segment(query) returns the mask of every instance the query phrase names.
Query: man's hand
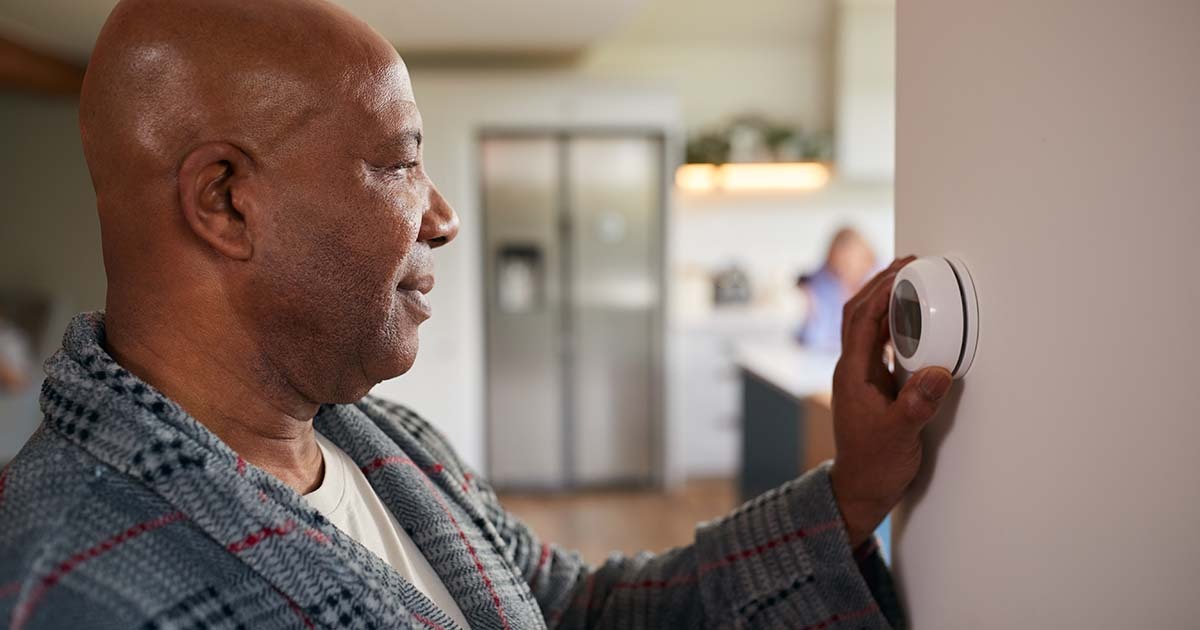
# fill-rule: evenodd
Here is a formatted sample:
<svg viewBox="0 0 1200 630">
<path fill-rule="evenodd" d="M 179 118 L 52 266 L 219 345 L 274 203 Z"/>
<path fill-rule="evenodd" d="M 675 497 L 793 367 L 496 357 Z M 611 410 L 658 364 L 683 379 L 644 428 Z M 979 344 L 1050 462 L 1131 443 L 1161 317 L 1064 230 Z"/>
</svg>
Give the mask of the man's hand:
<svg viewBox="0 0 1200 630">
<path fill-rule="evenodd" d="M 951 373 L 940 367 L 927 368 L 913 375 L 898 393 L 896 381 L 882 361 L 883 349 L 890 336 L 888 312 L 892 282 L 898 270 L 914 258 L 908 257 L 894 261 L 890 267 L 875 277 L 845 305 L 842 332 L 842 354 L 834 374 L 832 407 L 837 455 L 831 473 L 833 491 L 847 529 L 852 547 L 856 548 L 871 537 L 873 531 L 899 501 L 918 471 L 922 457 L 921 430 L 933 416 L 951 384 Z"/>
</svg>

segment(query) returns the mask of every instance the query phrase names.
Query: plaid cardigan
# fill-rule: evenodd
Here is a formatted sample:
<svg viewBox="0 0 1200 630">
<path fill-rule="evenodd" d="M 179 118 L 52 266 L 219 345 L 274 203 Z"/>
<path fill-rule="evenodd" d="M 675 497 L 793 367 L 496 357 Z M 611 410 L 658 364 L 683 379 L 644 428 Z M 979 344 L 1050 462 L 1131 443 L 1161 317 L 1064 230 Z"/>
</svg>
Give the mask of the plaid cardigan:
<svg viewBox="0 0 1200 630">
<path fill-rule="evenodd" d="M 66 333 L 63 348 L 48 363 L 42 398 L 44 423 L 0 477 L 0 625 L 19 628 L 389 628 L 453 629 L 456 623 L 381 560 L 335 528 L 294 491 L 240 457 L 172 401 L 119 366 L 102 348 L 103 316 L 98 313 L 77 316 Z M 656 555 L 614 556 L 598 567 L 586 566 L 577 554 L 544 543 L 502 507 L 488 485 L 463 465 L 443 438 L 423 420 L 404 407 L 369 396 L 354 405 L 324 405 L 314 420 L 317 429 L 351 456 L 437 572 L 475 630 L 543 628 L 825 628 L 882 629 L 902 622 L 888 573 L 875 553 L 855 563 L 823 467 L 752 501 L 722 519 L 698 527 L 693 545 Z"/>
</svg>

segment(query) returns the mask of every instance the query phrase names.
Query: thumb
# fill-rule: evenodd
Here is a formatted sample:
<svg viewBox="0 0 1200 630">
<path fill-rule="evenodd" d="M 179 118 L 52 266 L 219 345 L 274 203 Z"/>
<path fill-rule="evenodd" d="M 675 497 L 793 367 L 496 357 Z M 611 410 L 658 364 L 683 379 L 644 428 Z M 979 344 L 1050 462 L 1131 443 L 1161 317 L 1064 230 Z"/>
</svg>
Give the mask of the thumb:
<svg viewBox="0 0 1200 630">
<path fill-rule="evenodd" d="M 931 367 L 923 369 L 910 378 L 898 395 L 894 405 L 896 412 L 910 425 L 917 429 L 921 428 L 933 417 L 941 401 L 949 390 L 952 383 L 952 374 L 942 367 Z"/>
</svg>

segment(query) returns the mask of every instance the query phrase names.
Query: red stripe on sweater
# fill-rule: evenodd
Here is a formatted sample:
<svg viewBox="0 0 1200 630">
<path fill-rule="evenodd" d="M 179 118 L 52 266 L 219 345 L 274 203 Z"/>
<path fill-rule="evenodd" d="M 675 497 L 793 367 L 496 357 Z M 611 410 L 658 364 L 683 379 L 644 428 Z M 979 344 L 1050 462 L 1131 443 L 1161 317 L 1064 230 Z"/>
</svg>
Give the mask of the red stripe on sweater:
<svg viewBox="0 0 1200 630">
<path fill-rule="evenodd" d="M 272 586 L 273 590 L 286 600 L 289 608 L 291 610 L 298 616 L 306 629 L 311 630 L 315 630 L 315 625 L 298 604 L 289 596 L 281 590 L 273 585 Z"/>
<path fill-rule="evenodd" d="M 721 559 L 701 566 L 698 573 L 678 575 L 665 580 L 648 580 L 616 582 L 613 587 L 614 590 L 629 590 L 660 589 L 696 583 L 703 574 L 757 555 L 793 540 L 799 539 L 833 530 L 841 527 L 841 521 L 831 521 L 806 528 L 802 528 L 747 549 L 729 554 Z M 836 615 L 821 624 L 807 627 L 799 630 L 818 630 L 828 627 L 829 623 L 849 620 L 864 616 L 878 610 L 877 604 L 861 611 Z M 589 575 L 582 593 L 576 595 L 573 600 L 587 602 L 589 608 L 593 609 L 601 607 L 605 602 L 591 602 L 595 573 Z M 560 621 L 565 611 L 565 607 L 561 607 L 550 612 L 546 617 L 552 626 Z"/>
<path fill-rule="evenodd" d="M 240 455 L 238 455 L 236 466 L 236 470 L 239 475 L 244 475 L 246 468 L 246 462 L 244 458 Z"/>
<path fill-rule="evenodd" d="M 645 580 L 633 582 L 618 582 L 614 584 L 614 589 L 629 590 L 636 590 L 662 588 L 666 588 L 683 585 L 696 583 L 699 579 L 697 575 L 693 574 L 686 574 L 673 577 L 667 580 Z"/>
<path fill-rule="evenodd" d="M 731 553 L 720 559 L 700 566 L 699 574 L 703 575 L 712 571 L 761 554 L 783 544 L 789 543 L 796 540 L 838 529 L 842 527 L 840 519 L 820 524 L 807 528 L 802 528 L 767 541 L 754 547 Z"/>
<path fill-rule="evenodd" d="M 118 546 L 141 535 L 187 518 L 182 512 L 173 512 L 151 520 L 137 524 L 107 539 L 73 555 L 56 567 L 36 584 L 27 599 L 16 606 L 11 619 L 11 630 L 20 630 L 28 620 L 37 606 L 48 591 L 70 573 L 88 560 L 98 557 Z"/>
<path fill-rule="evenodd" d="M 360 467 L 364 474 L 369 474 L 387 465 L 393 464 L 408 465 L 416 466 L 415 462 L 406 457 L 400 456 L 391 456 L 373 459 L 367 466 Z M 444 465 L 440 463 L 435 463 L 432 465 L 419 468 L 426 473 L 432 475 L 448 472 Z M 473 478 L 470 473 L 464 473 L 460 486 L 465 493 L 469 494 L 471 490 L 469 485 Z"/>
<path fill-rule="evenodd" d="M 329 538 L 323 533 L 313 528 L 306 528 L 303 532 L 304 535 L 324 545 L 330 544 Z"/>
<path fill-rule="evenodd" d="M 502 623 L 503 630 L 509 630 L 510 626 L 501 601 L 493 583 L 481 561 L 474 547 L 467 537 L 465 532 L 452 513 L 439 492 L 427 475 L 420 476 L 445 514 L 456 529 L 459 537 L 466 547 L 490 595 Z M 398 456 L 375 458 L 368 466 L 363 467 L 363 473 L 372 472 L 388 465 L 407 465 L 422 471 L 424 470 L 409 458 Z M 438 464 L 432 467 L 437 473 L 443 470 L 442 465 Z"/>
<path fill-rule="evenodd" d="M 438 474 L 444 471 L 445 467 L 439 463 L 424 467 L 418 466 L 412 459 L 402 456 L 377 457 L 367 465 L 360 468 L 364 474 L 369 474 L 379 469 L 389 465 L 409 465 L 419 469 L 428 474 Z"/>
<path fill-rule="evenodd" d="M 589 576 L 586 585 L 584 593 L 584 602 L 588 603 L 590 607 L 596 607 L 592 601 L 591 603 L 594 591 L 596 572 L 592 572 Z"/>
<path fill-rule="evenodd" d="M 536 567 L 534 581 L 534 586 L 540 583 L 542 570 L 545 566 L 550 556 L 551 550 L 550 546 L 544 542 L 541 546 L 540 556 Z"/>
<path fill-rule="evenodd" d="M 442 626 L 431 620 L 425 617 L 414 612 L 410 612 L 413 618 L 414 618 L 428 627 L 434 630 L 445 630 Z"/>
<path fill-rule="evenodd" d="M 807 528 L 802 528 L 753 547 L 729 554 L 719 560 L 702 565 L 697 574 L 683 574 L 663 580 L 624 581 L 615 583 L 612 588 L 626 590 L 660 589 L 696 583 L 700 576 L 712 571 L 761 554 L 781 545 L 799 539 L 833 530 L 841 527 L 841 521 L 831 521 Z"/>
<path fill-rule="evenodd" d="M 233 553 L 239 553 L 255 546 L 269 538 L 286 536 L 295 529 L 295 521 L 289 520 L 276 527 L 264 527 L 256 531 L 251 533 L 242 539 L 229 544 L 226 549 Z"/>
</svg>

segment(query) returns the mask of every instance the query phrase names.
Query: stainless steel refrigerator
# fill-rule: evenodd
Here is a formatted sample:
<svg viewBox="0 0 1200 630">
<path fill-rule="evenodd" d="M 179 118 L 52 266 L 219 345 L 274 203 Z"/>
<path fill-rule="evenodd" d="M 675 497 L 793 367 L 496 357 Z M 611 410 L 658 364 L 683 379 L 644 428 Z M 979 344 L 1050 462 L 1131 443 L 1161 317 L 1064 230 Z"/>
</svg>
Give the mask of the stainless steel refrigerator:
<svg viewBox="0 0 1200 630">
<path fill-rule="evenodd" d="M 662 133 L 626 131 L 550 132 L 484 132 L 480 142 L 485 254 L 487 458 L 490 478 L 497 487 L 543 489 L 614 485 L 652 485 L 661 479 L 663 433 L 663 233 L 666 186 L 665 142 Z"/>
</svg>

